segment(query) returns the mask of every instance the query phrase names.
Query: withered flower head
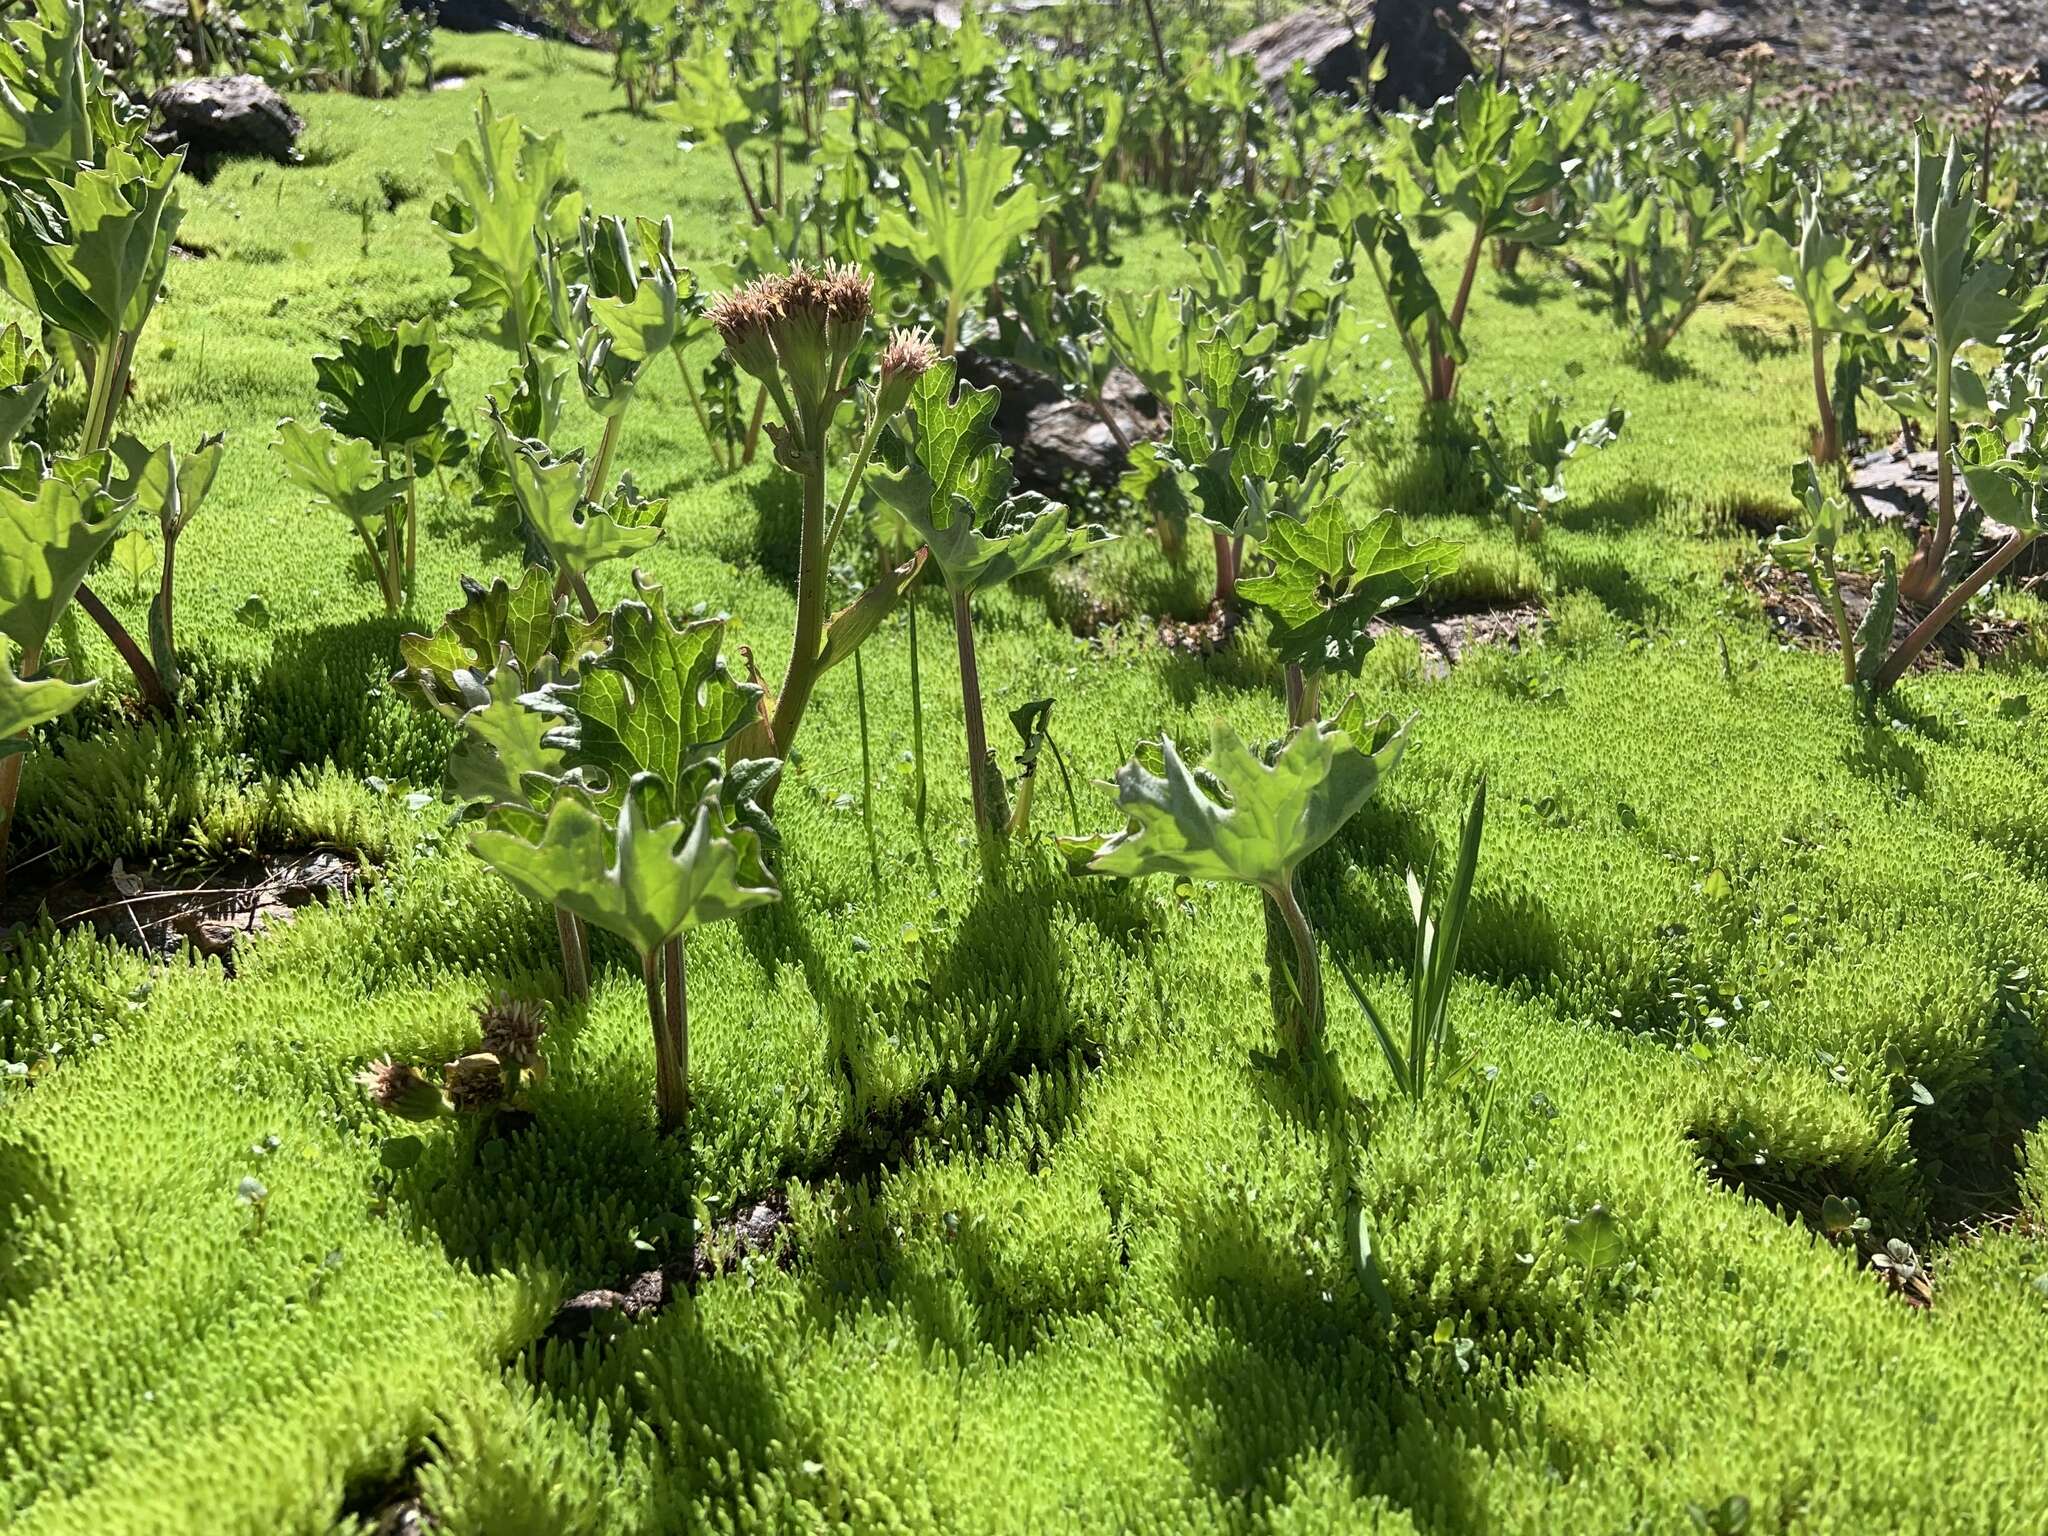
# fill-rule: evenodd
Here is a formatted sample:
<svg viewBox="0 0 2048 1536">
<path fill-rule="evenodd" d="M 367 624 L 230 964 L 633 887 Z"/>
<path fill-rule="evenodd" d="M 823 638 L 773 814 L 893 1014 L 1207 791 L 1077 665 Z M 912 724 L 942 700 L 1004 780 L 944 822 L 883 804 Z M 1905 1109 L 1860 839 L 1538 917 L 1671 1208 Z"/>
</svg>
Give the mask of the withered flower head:
<svg viewBox="0 0 2048 1536">
<path fill-rule="evenodd" d="M 872 311 L 873 280 L 855 264 L 840 264 L 828 262 L 822 272 L 829 317 L 834 325 L 863 326 Z"/>
<path fill-rule="evenodd" d="M 477 1010 L 483 1049 L 507 1062 L 526 1068 L 534 1060 L 544 1025 L 543 1005 L 537 1000 L 515 997 L 501 989 Z"/>
<path fill-rule="evenodd" d="M 877 393 L 877 409 L 882 419 L 886 420 L 901 411 L 908 402 L 914 383 L 938 362 L 939 354 L 926 332 L 898 329 L 892 332 L 879 358 L 880 381 Z"/>
<path fill-rule="evenodd" d="M 785 378 L 801 409 L 817 409 L 833 386 L 836 372 L 828 331 L 832 297 L 832 280 L 823 272 L 799 261 L 781 278 L 766 280 L 775 285 L 779 314 L 771 330 L 775 352 Z"/>
<path fill-rule="evenodd" d="M 835 389 L 841 387 L 845 369 L 857 352 L 865 336 L 873 306 L 872 279 L 853 264 L 843 265 L 828 262 L 824 270 L 828 318 L 827 337 L 832 360 Z"/>
<path fill-rule="evenodd" d="M 443 1085 L 450 1105 L 457 1113 L 473 1113 L 491 1109 L 506 1097 L 505 1072 L 500 1058 L 488 1052 L 474 1052 L 449 1063 L 443 1071 Z"/>
<path fill-rule="evenodd" d="M 438 1117 L 445 1108 L 441 1093 L 419 1069 L 409 1064 L 395 1062 L 387 1056 L 366 1066 L 354 1079 L 377 1108 L 408 1120 L 421 1121 Z"/>
<path fill-rule="evenodd" d="M 709 318 L 735 363 L 751 375 L 764 380 L 772 375 L 776 366 L 771 333 L 781 314 L 781 292 L 778 279 L 761 279 L 720 296 L 710 305 Z"/>
</svg>

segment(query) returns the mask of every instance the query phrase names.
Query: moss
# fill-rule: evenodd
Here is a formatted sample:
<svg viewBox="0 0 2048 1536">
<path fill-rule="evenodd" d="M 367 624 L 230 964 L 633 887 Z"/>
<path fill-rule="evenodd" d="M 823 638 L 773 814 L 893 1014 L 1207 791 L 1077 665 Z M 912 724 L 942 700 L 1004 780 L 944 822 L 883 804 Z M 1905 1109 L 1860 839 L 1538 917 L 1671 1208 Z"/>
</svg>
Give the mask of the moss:
<svg viewBox="0 0 2048 1536">
<path fill-rule="evenodd" d="M 594 998 L 553 1012 L 530 1123 L 405 1125 L 378 1116 L 350 1079 L 372 1057 L 442 1062 L 474 1044 L 474 1008 L 496 986 L 557 998 L 553 925 L 467 855 L 438 790 L 448 733 L 384 689 L 397 630 L 439 617 L 460 576 L 512 573 L 522 546 L 451 485 L 426 492 L 415 611 L 387 622 L 345 527 L 280 495 L 268 423 L 311 406 L 311 355 L 356 317 L 440 313 L 454 288 L 425 210 L 441 180 L 430 152 L 467 134 L 474 87 L 380 102 L 305 97 L 315 164 L 233 165 L 189 192 L 188 236 L 215 255 L 175 267 L 123 424 L 150 441 L 230 429 L 215 495 L 180 547 L 192 717 L 174 733 L 97 702 L 29 763 L 20 847 L 56 863 L 330 842 L 368 853 L 380 878 L 216 965 L 156 963 L 32 925 L 0 952 L 0 1055 L 36 1070 L 0 1080 L 0 1523 L 26 1533 L 363 1529 L 368 1491 L 410 1467 L 439 1528 L 458 1533 L 818 1530 L 1451 1531 L 1686 1529 L 1687 1507 L 1747 1496 L 1756 1529 L 2034 1530 L 2048 1519 L 2035 1461 L 2048 1425 L 2040 1031 L 2048 950 L 2048 738 L 2004 701 L 2046 695 L 2040 655 L 1907 681 L 1896 722 L 1860 722 L 1825 656 L 1784 650 L 1724 585 L 1808 431 L 1801 358 L 1742 348 L 1739 330 L 1789 313 L 1767 277 L 1747 272 L 1684 333 L 1681 367 L 1653 378 L 1552 270 L 1512 300 L 1481 272 L 1466 390 L 1503 397 L 1548 380 L 1578 413 L 1627 405 L 1623 440 L 1571 469 L 1571 497 L 1529 549 L 1460 500 L 1459 464 L 1392 433 L 1360 492 L 1468 545 L 1452 605 L 1542 602 L 1549 629 L 1515 654 L 1484 648 L 1437 681 L 1395 640 L 1367 662 L 1367 696 L 1421 717 L 1389 789 L 1303 881 L 1318 927 L 1375 989 L 1398 986 L 1408 866 L 1447 836 L 1481 770 L 1494 791 L 1456 1015 L 1482 1074 L 1419 1110 L 1396 1099 L 1348 997 L 1330 1020 L 1359 1125 L 1358 1167 L 1388 1311 L 1364 1290 L 1334 1207 L 1330 1143 L 1272 1064 L 1258 902 L 1241 890 L 1074 882 L 1031 846 L 987 882 L 969 828 L 958 689 L 940 607 L 920 610 L 933 816 L 921 843 L 890 768 L 911 745 L 907 628 L 900 614 L 865 649 L 881 878 L 869 872 L 851 668 L 826 680 L 781 797 L 787 902 L 690 941 L 695 1163 L 652 1130 L 651 1048 L 631 957 L 600 942 Z M 1127 623 L 1076 639 L 1052 591 L 993 593 L 978 619 L 991 710 L 1048 695 L 1087 824 L 1111 814 L 1095 791 L 1140 736 L 1279 729 L 1279 673 L 1256 626 L 1210 661 L 1167 655 L 1141 616 L 1198 612 L 1209 588 L 1198 540 L 1179 569 L 1133 526 L 1085 574 Z M 652 574 L 718 609 L 773 676 L 790 628 L 789 509 L 767 466 L 715 479 L 672 371 L 652 374 L 618 459 L 674 503 Z M 721 164 L 609 105 L 598 58 L 493 36 L 461 43 L 498 109 L 569 133 L 577 174 L 600 209 L 675 214 L 686 259 L 720 259 L 738 207 Z M 711 1217 L 782 1185 L 795 1218 L 791 1267 L 756 1260 L 608 1341 L 545 1337 L 562 1296 L 619 1282 L 669 1255 L 697 1193 Z M 1917 1314 L 1801 1223 L 1828 1194 L 1854 1195 L 1880 1235 L 1915 1239 L 1986 1191 L 2035 1223 L 1937 1250 L 1935 1309 Z M 1186 256 L 1157 220 L 1102 282 L 1171 281 Z M 451 392 L 467 408 L 506 359 L 458 316 Z M 1564 1227 L 1598 1202 L 1614 1214 L 1626 1257 L 1589 1274 Z M 357 202 L 379 173 L 421 195 L 373 203 L 366 252 Z M 1411 404 L 1377 329 L 1357 363 Z M 1070 814 L 1042 783 L 1041 825 Z"/>
</svg>

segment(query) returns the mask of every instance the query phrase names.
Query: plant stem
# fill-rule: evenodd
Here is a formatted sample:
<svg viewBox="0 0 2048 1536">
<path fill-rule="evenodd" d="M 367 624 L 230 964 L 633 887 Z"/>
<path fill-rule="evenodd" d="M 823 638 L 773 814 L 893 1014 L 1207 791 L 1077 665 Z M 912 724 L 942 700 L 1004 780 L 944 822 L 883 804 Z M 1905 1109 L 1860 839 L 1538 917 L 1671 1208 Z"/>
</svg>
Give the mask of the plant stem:
<svg viewBox="0 0 2048 1536">
<path fill-rule="evenodd" d="M 591 463 L 584 485 L 584 500 L 593 506 L 597 505 L 604 489 L 609 465 L 614 454 L 624 412 L 618 411 L 607 417 L 596 453 Z"/>
<path fill-rule="evenodd" d="M 827 581 L 825 495 L 822 442 L 806 444 L 807 465 L 802 475 L 802 518 L 799 556 L 797 610 L 792 650 L 770 727 L 774 754 L 787 760 L 818 675 L 817 663 L 822 647 L 826 615 Z"/>
<path fill-rule="evenodd" d="M 764 224 L 765 220 L 734 146 L 728 141 L 727 146 L 731 166 L 743 192 L 754 225 Z"/>
<path fill-rule="evenodd" d="M 855 499 L 881 428 L 879 411 L 871 410 L 850 472 L 845 482 L 824 537 L 824 555 L 829 561 L 829 552 Z"/>
<path fill-rule="evenodd" d="M 928 782 L 926 768 L 921 678 L 915 601 L 907 603 L 907 619 L 910 660 L 914 782 L 914 815 L 920 838 L 924 840 L 928 805 Z"/>
<path fill-rule="evenodd" d="M 957 291 L 949 291 L 940 351 L 942 356 L 951 357 L 955 355 L 964 305 L 963 296 Z"/>
<path fill-rule="evenodd" d="M 1319 1034 L 1322 1020 L 1322 996 L 1320 964 L 1315 937 L 1297 900 L 1291 876 L 1283 883 L 1267 892 L 1285 922 L 1295 947 L 1299 988 L 1300 1014 L 1293 1019 L 1292 1038 L 1282 1042 L 1297 1055 L 1307 1049 L 1312 1034 Z"/>
<path fill-rule="evenodd" d="M 1857 680 L 1857 668 L 1854 637 L 1849 627 L 1839 581 L 1832 559 L 1823 554 L 1821 564 L 1827 587 L 1825 595 L 1830 607 L 1832 620 L 1842 654 L 1845 685 L 1853 689 Z"/>
<path fill-rule="evenodd" d="M 657 1127 L 664 1134 L 686 1129 L 688 1111 L 686 1001 L 680 998 L 682 980 L 679 939 L 670 941 L 643 958 L 643 976 L 655 1054 L 655 1096 Z M 679 995 L 674 999 L 665 996 L 671 990 Z M 665 975 L 675 986 L 664 986 Z"/>
<path fill-rule="evenodd" d="M 1454 336 L 1461 334 L 1488 228 L 1484 221 L 1475 221 L 1472 241 L 1469 248 L 1449 318 L 1449 327 Z M 1455 394 L 1457 365 L 1447 348 L 1438 361 L 1437 399 L 1448 400 Z"/>
<path fill-rule="evenodd" d="M 1089 394 L 1087 400 L 1095 413 L 1109 431 L 1121 451 L 1128 457 L 1132 450 L 1132 444 L 1115 415 L 1107 406 L 1097 390 Z"/>
<path fill-rule="evenodd" d="M 176 555 L 177 541 L 182 528 L 168 525 L 164 530 L 164 550 L 158 597 L 162 643 L 166 656 L 175 657 L 174 610 Z"/>
<path fill-rule="evenodd" d="M 2014 560 L 2037 535 L 2026 530 L 2015 530 L 1999 549 L 1967 579 L 1952 590 L 1901 642 L 1873 679 L 1873 691 L 1882 694 L 1895 686 L 1911 663 L 1940 633 L 1969 599 L 1986 586 Z"/>
<path fill-rule="evenodd" d="M 1824 464 L 1833 464 L 1840 456 L 1838 424 L 1828 386 L 1825 367 L 1825 335 L 1818 326 L 1810 326 L 1813 377 L 1821 425 L 1818 461 Z"/>
<path fill-rule="evenodd" d="M 1730 250 L 1706 282 L 1694 293 L 1668 327 L 1658 334 L 1651 350 L 1661 353 L 1675 341 L 1679 333 L 1705 301 L 1712 291 L 1735 265 L 1742 254 L 1742 248 L 1739 244 Z"/>
<path fill-rule="evenodd" d="M 81 440 L 82 452 L 91 453 L 104 449 L 110 441 L 113 421 L 125 390 L 132 338 L 121 332 L 110 341 L 93 378 Z"/>
<path fill-rule="evenodd" d="M 878 898 L 880 891 L 879 856 L 873 817 L 873 781 L 869 718 L 864 676 L 864 666 L 859 648 L 855 648 L 853 656 L 858 721 L 861 744 L 862 778 L 862 815 L 870 862 L 871 889 Z"/>
<path fill-rule="evenodd" d="M 1307 673 L 1298 663 L 1289 663 L 1284 670 L 1290 732 L 1316 720 L 1319 704 L 1319 679 L 1315 674 Z"/>
<path fill-rule="evenodd" d="M 741 459 L 741 465 L 750 465 L 755 457 L 761 426 L 764 418 L 768 395 L 767 385 L 763 384 L 758 391 L 755 405 L 744 440 L 744 449 Z"/>
<path fill-rule="evenodd" d="M 0 758 L 0 895 L 5 895 L 7 856 L 20 784 L 26 757 L 26 751 L 17 751 Z M 41 647 L 23 649 L 19 665 L 19 676 L 25 682 L 33 677 L 40 663 Z"/>
<path fill-rule="evenodd" d="M 562 958 L 565 994 L 570 1000 L 579 1001 L 588 999 L 590 992 L 587 954 L 584 949 L 584 938 L 577 916 L 557 905 L 554 913 Z"/>
<path fill-rule="evenodd" d="M 1219 531 L 1213 534 L 1216 570 L 1214 602 L 1219 609 L 1225 607 L 1235 598 L 1236 574 L 1234 567 L 1232 543 L 1229 535 Z"/>
<path fill-rule="evenodd" d="M 416 568 L 417 530 L 417 487 L 415 450 L 408 444 L 406 451 L 407 486 L 406 493 L 406 525 L 404 559 L 404 570 L 407 590 L 410 591 L 414 583 Z"/>
<path fill-rule="evenodd" d="M 974 818 L 977 833 L 985 839 L 993 833 L 984 779 L 989 758 L 973 631 L 969 593 L 963 588 L 954 588 L 952 592 L 954 625 L 960 668 Z"/>
<path fill-rule="evenodd" d="M 680 350 L 675 350 L 674 354 L 686 392 L 715 463 L 721 472 L 729 471 L 731 467 L 713 432 L 706 410 L 683 354 Z"/>
<path fill-rule="evenodd" d="M 171 711 L 171 701 L 156 669 L 120 621 L 86 584 L 81 583 L 76 592 L 76 601 L 95 621 L 129 667 L 143 695 L 146 707 L 154 713 L 168 715 Z"/>
</svg>

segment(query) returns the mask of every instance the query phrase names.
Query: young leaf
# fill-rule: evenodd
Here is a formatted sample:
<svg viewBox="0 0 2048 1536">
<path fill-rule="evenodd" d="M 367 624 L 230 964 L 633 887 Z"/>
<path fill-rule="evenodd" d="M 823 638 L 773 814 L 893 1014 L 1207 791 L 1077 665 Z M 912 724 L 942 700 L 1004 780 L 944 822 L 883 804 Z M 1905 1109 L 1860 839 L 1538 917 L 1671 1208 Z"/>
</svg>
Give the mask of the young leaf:
<svg viewBox="0 0 2048 1536">
<path fill-rule="evenodd" d="M 364 320 L 352 334 L 340 338 L 336 353 L 313 357 L 323 421 L 343 436 L 364 439 L 393 462 L 402 461 L 406 448 L 427 442 L 444 429 L 450 401 L 439 385 L 433 362 L 434 341 L 431 332 L 404 338 L 398 328 Z"/>
<path fill-rule="evenodd" d="M 66 177 L 95 157 L 90 117 L 97 66 L 86 47 L 87 8 L 80 5 L 42 3 L 35 8 L 42 24 L 22 23 L 9 27 L 8 46 L 0 49 L 0 174 L 35 179 Z"/>
<path fill-rule="evenodd" d="M 1072 558 L 1111 536 L 1094 526 L 1068 527 L 1066 508 L 1034 494 L 1011 495 L 1012 470 L 1009 454 L 989 426 L 999 399 L 997 390 L 964 386 L 954 395 L 955 366 L 949 358 L 928 369 L 914 384 L 910 402 L 891 428 L 905 448 L 905 464 L 900 470 L 870 470 L 867 482 L 885 502 L 905 517 L 938 564 L 950 589 L 972 593 Z"/>
<path fill-rule="evenodd" d="M 1041 215 L 1037 192 L 1028 184 L 1012 187 L 1022 149 L 1003 143 L 998 133 L 980 133 L 970 140 L 956 141 L 948 162 L 939 165 L 912 148 L 902 169 L 909 209 L 884 210 L 875 230 L 875 245 L 902 251 L 931 277 L 946 298 L 949 315 L 948 338 L 956 333 L 958 313 L 967 298 L 992 284 L 1012 246 L 1035 228 Z"/>
<path fill-rule="evenodd" d="M 1265 609 L 1274 619 L 1274 645 L 1280 660 L 1313 672 L 1340 671 L 1357 676 L 1373 643 L 1368 626 L 1380 613 L 1417 595 L 1428 582 L 1457 568 L 1461 547 L 1435 538 L 1412 544 L 1403 539 L 1399 517 L 1390 512 L 1380 513 L 1361 529 L 1354 529 L 1335 497 L 1327 497 L 1303 520 L 1273 518 L 1259 550 L 1274 566 L 1270 572 L 1239 580 L 1239 595 Z"/>
<path fill-rule="evenodd" d="M 53 377 L 46 358 L 31 345 L 19 323 L 10 323 L 0 331 L 0 455 L 4 455 L 15 439 L 36 417 Z"/>
<path fill-rule="evenodd" d="M 667 618 L 660 586 L 638 581 L 640 600 L 622 602 L 611 615 L 609 648 L 580 669 L 577 681 L 548 688 L 544 707 L 563 720 L 548 739 L 578 763 L 603 767 L 611 782 L 602 802 L 615 806 L 628 781 L 658 783 L 666 803 L 649 800 L 655 814 L 689 804 L 695 797 L 693 780 L 754 715 L 762 690 L 731 676 L 720 650 L 726 632 L 723 619 L 676 626 Z"/>
<path fill-rule="evenodd" d="M 499 577 L 488 589 L 467 577 L 462 578 L 464 606 L 450 611 L 434 635 L 406 634 L 398 642 L 404 666 L 392 681 L 444 713 L 461 698 L 460 673 L 483 675 L 501 663 L 501 651 L 524 676 L 533 677 L 550 655 L 564 668 L 573 668 L 603 647 L 605 624 L 568 619 L 565 603 L 555 593 L 553 575 L 537 566 L 526 569 L 516 587 Z"/>
<path fill-rule="evenodd" d="M 182 216 L 172 189 L 183 155 L 163 156 L 147 149 L 137 152 L 113 145 L 105 167 L 78 171 L 71 181 L 50 184 L 49 193 L 61 209 L 61 231 L 28 228 L 20 202 L 8 211 L 8 243 L 28 292 L 18 295 L 33 304 L 47 323 L 71 334 L 99 355 L 122 333 L 139 331 L 156 301 L 174 233 Z"/>
<path fill-rule="evenodd" d="M 470 847 L 515 886 L 544 902 L 560 906 L 631 943 L 644 960 L 673 937 L 781 898 L 762 864 L 759 837 L 750 829 L 729 826 L 715 796 L 705 799 L 688 818 L 657 819 L 648 806 L 665 792 L 649 775 L 628 784 L 615 828 L 575 794 L 565 794 L 554 803 L 536 842 L 496 828 L 474 833 Z"/>
<path fill-rule="evenodd" d="M 643 363 L 673 348 L 685 319 L 703 311 L 692 277 L 678 268 L 674 257 L 672 220 L 638 220 L 636 242 L 622 218 L 607 217 L 586 232 L 587 304 L 591 319 L 610 340 L 612 353 L 627 363 Z"/>
<path fill-rule="evenodd" d="M 1919 233 L 1923 304 L 1940 351 L 1951 358 L 1970 342 L 1993 343 L 2021 317 L 2022 306 L 2004 292 L 2012 276 L 2012 267 L 1987 257 L 1978 227 L 1978 205 L 1973 190 L 1973 165 L 1957 140 L 1952 139 L 1938 161 L 1926 143 L 1916 140 L 1914 168 L 1915 223 Z"/>
<path fill-rule="evenodd" d="M 131 505 L 103 489 L 104 455 L 46 461 L 39 450 L 31 446 L 18 464 L 0 469 L 0 630 L 26 653 L 39 652 L 83 579 L 117 535 Z"/>
<path fill-rule="evenodd" d="M 273 446 L 283 461 L 288 478 L 319 500 L 341 512 L 368 538 L 406 492 L 410 477 L 389 474 L 387 464 L 368 440 L 346 437 L 324 423 L 314 428 L 289 418 L 280 422 Z"/>
<path fill-rule="evenodd" d="M 538 232 L 568 223 L 571 238 L 581 201 L 568 192 L 567 151 L 560 132 L 542 136 L 524 128 L 517 118 L 496 116 L 484 95 L 476 112 L 477 140 L 438 153 L 456 189 L 453 199 L 435 209 L 437 226 L 451 248 L 451 265 L 468 286 L 458 301 L 471 308 L 502 307 L 517 316 L 530 304 L 544 258 Z"/>
<path fill-rule="evenodd" d="M 1597 1271 L 1614 1267 L 1627 1257 L 1627 1248 L 1618 1223 L 1604 1205 L 1595 1203 L 1582 1216 L 1566 1218 L 1563 1224 L 1562 1248 L 1565 1255 L 1589 1271 Z"/>
<path fill-rule="evenodd" d="M 59 717 L 81 702 L 97 684 L 92 682 L 76 685 L 54 678 L 23 680 L 17 677 L 4 650 L 0 650 L 0 759 L 27 749 L 27 734 L 36 727 Z"/>
<path fill-rule="evenodd" d="M 1210 755 L 1191 772 L 1170 738 L 1161 742 L 1164 774 L 1154 774 L 1136 759 L 1117 771 L 1118 805 L 1130 819 L 1126 830 L 1103 839 L 1061 840 L 1066 846 L 1092 846 L 1091 871 L 1127 877 L 1162 874 L 1253 884 L 1273 894 L 1286 889 L 1300 863 L 1336 834 L 1376 791 L 1404 750 L 1406 725 L 1394 730 L 1375 751 L 1359 723 L 1312 722 L 1298 729 L 1269 765 L 1260 761 L 1225 722 L 1213 725 Z M 1214 789 L 1205 788 L 1198 775 L 1212 776 Z"/>
<path fill-rule="evenodd" d="M 516 439 L 494 401 L 488 408 L 503 466 L 519 510 L 558 567 L 585 574 L 604 560 L 633 556 L 656 542 L 662 534 L 657 520 L 644 520 L 640 513 L 649 508 L 665 508 L 665 503 L 616 502 L 604 511 L 590 505 L 585 496 L 596 488 L 585 486 L 586 465 L 580 453 L 557 459 L 542 441 Z"/>
<path fill-rule="evenodd" d="M 182 454 L 168 442 L 151 451 L 130 434 L 117 436 L 111 447 L 121 472 L 111 480 L 110 488 L 117 497 L 134 499 L 136 512 L 152 520 L 167 539 L 175 539 L 191 522 L 210 491 L 224 453 L 224 434 L 215 433 L 203 438 L 193 450 Z"/>
</svg>

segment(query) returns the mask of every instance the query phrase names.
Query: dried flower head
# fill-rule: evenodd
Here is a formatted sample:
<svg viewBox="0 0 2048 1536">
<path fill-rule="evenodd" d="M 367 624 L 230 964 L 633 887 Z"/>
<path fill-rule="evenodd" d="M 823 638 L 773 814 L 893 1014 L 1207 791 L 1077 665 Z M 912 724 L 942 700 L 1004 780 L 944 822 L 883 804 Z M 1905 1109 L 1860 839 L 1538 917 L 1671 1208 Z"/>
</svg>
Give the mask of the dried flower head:
<svg viewBox="0 0 2048 1536">
<path fill-rule="evenodd" d="M 409 1120 L 426 1120 L 438 1116 L 446 1108 L 441 1093 L 416 1066 L 396 1062 L 387 1056 L 366 1066 L 354 1079 L 377 1108 Z"/>
<path fill-rule="evenodd" d="M 878 409 L 883 420 L 895 415 L 908 403 L 913 384 L 939 361 L 939 353 L 926 332 L 898 329 L 892 332 L 879 357 L 880 382 L 877 394 Z"/>
<path fill-rule="evenodd" d="M 477 1011 L 483 1049 L 507 1062 L 526 1068 L 534 1060 L 544 1025 L 544 1007 L 538 1000 L 516 997 L 502 990 L 495 992 Z"/>
<path fill-rule="evenodd" d="M 778 279 L 761 279 L 720 296 L 710 305 L 708 316 L 730 355 L 743 370 L 764 381 L 773 374 L 776 365 L 772 339 L 773 328 L 781 316 L 781 290 Z"/>
<path fill-rule="evenodd" d="M 798 261 L 784 277 L 766 280 L 774 286 L 779 314 L 771 330 L 776 358 L 800 412 L 819 409 L 834 385 L 837 371 L 828 331 L 832 298 L 832 281 L 824 272 Z"/>
<path fill-rule="evenodd" d="M 872 312 L 873 304 L 873 280 L 855 264 L 840 264 L 828 262 L 822 274 L 829 317 L 835 325 L 863 326 Z"/>
<path fill-rule="evenodd" d="M 475 1113 L 494 1108 L 506 1098 L 505 1072 L 500 1058 L 488 1052 L 474 1052 L 449 1063 L 443 1071 L 443 1085 L 450 1106 L 458 1113 Z"/>
<path fill-rule="evenodd" d="M 939 354 L 927 331 L 900 329 L 892 331 L 879 359 L 880 370 L 885 378 L 905 376 L 914 381 L 938 362 Z"/>
</svg>

